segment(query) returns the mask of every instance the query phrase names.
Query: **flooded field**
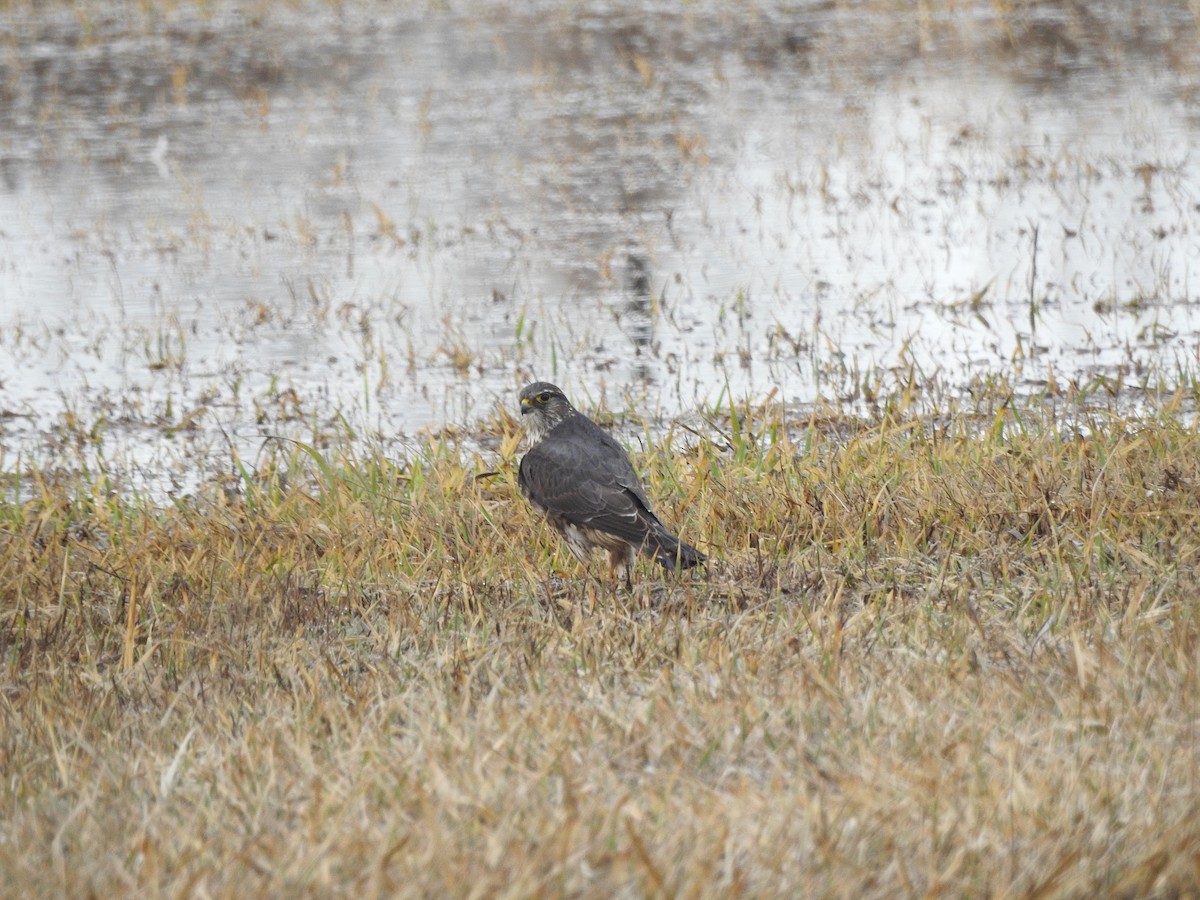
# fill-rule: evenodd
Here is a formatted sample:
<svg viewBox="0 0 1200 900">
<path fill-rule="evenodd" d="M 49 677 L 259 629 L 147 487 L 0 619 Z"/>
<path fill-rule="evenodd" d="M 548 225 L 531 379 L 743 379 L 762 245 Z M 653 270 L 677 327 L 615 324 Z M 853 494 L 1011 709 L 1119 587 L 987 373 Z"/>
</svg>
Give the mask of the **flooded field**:
<svg viewBox="0 0 1200 900">
<path fill-rule="evenodd" d="M 389 441 L 490 415 L 532 377 L 557 380 L 584 405 L 636 406 L 649 417 L 675 417 L 728 398 L 774 397 L 799 406 L 855 403 L 906 381 L 952 394 L 997 377 L 1026 392 L 1105 389 L 1153 404 L 1156 390 L 1192 389 L 1200 352 L 1196 296 L 1200 281 L 1197 22 L 1188 3 L 777 3 L 701 3 L 389 3 L 7 4 L 0 12 L 0 432 L 5 462 L 98 453 L 181 490 L 197 476 L 197 460 L 227 460 L 230 445 L 249 456 L 269 433 L 310 437 L 333 425 Z"/>
<path fill-rule="evenodd" d="M 2 896 L 393 897 L 1195 897 L 1200 879 L 1200 614 L 1200 239 L 1200 0 L 790 0 L 505 0 L 0 0 L 0 772 Z M 626 584 L 576 560 L 555 525 L 637 539 L 606 486 L 573 489 L 566 471 L 552 520 L 521 495 L 513 414 L 519 385 L 550 378 L 625 440 L 662 524 L 708 558 L 684 573 L 641 559 Z"/>
</svg>

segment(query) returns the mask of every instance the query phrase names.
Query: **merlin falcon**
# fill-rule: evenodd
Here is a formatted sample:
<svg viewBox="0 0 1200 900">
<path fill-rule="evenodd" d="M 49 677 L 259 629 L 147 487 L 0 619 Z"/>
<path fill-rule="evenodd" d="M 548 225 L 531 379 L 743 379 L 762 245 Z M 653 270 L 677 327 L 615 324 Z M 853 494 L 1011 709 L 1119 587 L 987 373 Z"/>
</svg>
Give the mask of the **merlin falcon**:
<svg viewBox="0 0 1200 900">
<path fill-rule="evenodd" d="M 627 586 L 631 583 L 631 573 L 636 551 L 650 557 L 669 570 L 688 569 L 706 560 L 705 556 L 670 533 L 652 511 L 626 451 L 605 430 L 575 409 L 558 387 L 545 381 L 527 385 L 519 394 L 521 421 L 531 447 L 519 463 L 518 486 L 531 503 L 564 538 L 575 557 L 585 564 L 594 548 L 607 549 L 612 576 L 624 575 Z"/>
</svg>

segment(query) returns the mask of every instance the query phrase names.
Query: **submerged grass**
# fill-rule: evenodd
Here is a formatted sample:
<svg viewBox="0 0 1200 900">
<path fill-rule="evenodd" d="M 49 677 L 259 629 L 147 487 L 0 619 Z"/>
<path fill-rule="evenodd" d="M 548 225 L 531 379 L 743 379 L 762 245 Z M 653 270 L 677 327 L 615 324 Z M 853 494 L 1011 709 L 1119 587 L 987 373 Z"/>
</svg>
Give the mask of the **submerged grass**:
<svg viewBox="0 0 1200 900">
<path fill-rule="evenodd" d="M 236 487 L 165 505 L 122 499 L 103 478 L 29 471 L 11 475 L 0 503 L 0 771 L 0 869 L 14 894 L 491 894 L 891 896 L 895 894 L 1180 895 L 1200 883 L 1198 536 L 1200 433 L 1177 416 L 1065 415 L 1047 403 L 1027 400 L 936 415 L 794 416 L 776 405 L 712 410 L 709 437 L 679 429 L 635 456 L 664 519 L 714 559 L 703 576 L 677 579 L 643 567 L 632 595 L 586 576 L 517 494 L 515 423 L 502 416 L 483 426 L 498 452 L 482 458 L 444 435 L 401 462 L 374 452 L 283 446 L 269 476 L 244 470 Z"/>
</svg>

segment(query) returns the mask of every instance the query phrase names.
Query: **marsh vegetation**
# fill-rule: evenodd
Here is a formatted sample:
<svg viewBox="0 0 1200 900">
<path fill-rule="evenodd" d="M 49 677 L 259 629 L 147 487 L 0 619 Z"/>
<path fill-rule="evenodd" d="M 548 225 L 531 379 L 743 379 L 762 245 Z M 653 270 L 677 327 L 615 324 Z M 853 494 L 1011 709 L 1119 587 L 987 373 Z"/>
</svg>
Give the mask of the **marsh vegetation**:
<svg viewBox="0 0 1200 900">
<path fill-rule="evenodd" d="M 664 516 L 713 557 L 702 577 L 671 580 L 643 567 L 631 595 L 584 574 L 515 490 L 516 423 L 498 418 L 483 429 L 500 449 L 487 463 L 443 437 L 401 463 L 380 453 L 282 451 L 265 473 L 206 498 L 156 507 L 123 501 L 104 478 L 58 480 L 31 472 L 4 491 L 0 639 L 4 827 L 0 864 L 11 886 L 85 893 L 310 894 L 829 894 L 962 893 L 1174 895 L 1197 880 L 1197 683 L 1200 436 L 1177 421 L 1092 414 L 1086 435 L 1067 411 L 1006 401 L 933 419 L 904 414 L 791 421 L 778 406 L 711 411 L 714 440 L 674 433 L 636 456 Z"/>
<path fill-rule="evenodd" d="M 1200 612 L 1200 437 L 1196 423 L 1196 18 L 1187 3 L 670 4 L 15 2 L 0 3 L 0 864 L 5 889 L 24 895 L 566 895 L 604 896 L 1189 895 L 1200 882 Z M 628 446 L 662 517 L 711 558 L 702 571 L 676 579 L 642 564 L 628 592 L 579 567 L 516 491 L 515 387 L 551 377 Z"/>
</svg>

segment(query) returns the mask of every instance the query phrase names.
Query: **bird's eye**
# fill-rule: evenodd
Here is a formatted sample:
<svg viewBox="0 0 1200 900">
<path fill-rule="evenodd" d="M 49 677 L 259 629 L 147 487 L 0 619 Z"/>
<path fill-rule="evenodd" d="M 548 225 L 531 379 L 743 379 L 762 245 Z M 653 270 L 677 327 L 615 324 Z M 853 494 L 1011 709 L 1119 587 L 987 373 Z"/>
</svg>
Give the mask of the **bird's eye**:
<svg viewBox="0 0 1200 900">
<path fill-rule="evenodd" d="M 538 402 L 542 403 L 546 403 L 550 398 L 550 394 L 547 392 L 543 392 L 537 396 Z"/>
</svg>

